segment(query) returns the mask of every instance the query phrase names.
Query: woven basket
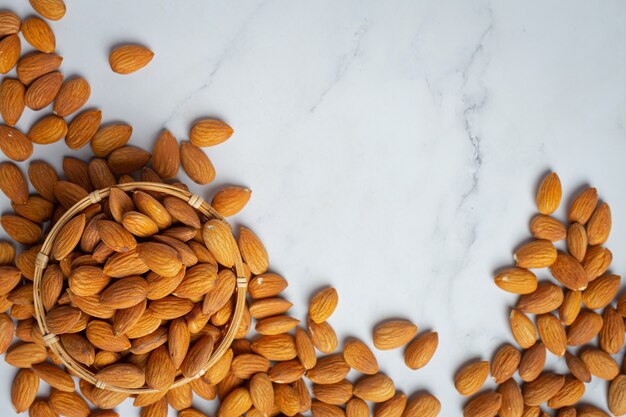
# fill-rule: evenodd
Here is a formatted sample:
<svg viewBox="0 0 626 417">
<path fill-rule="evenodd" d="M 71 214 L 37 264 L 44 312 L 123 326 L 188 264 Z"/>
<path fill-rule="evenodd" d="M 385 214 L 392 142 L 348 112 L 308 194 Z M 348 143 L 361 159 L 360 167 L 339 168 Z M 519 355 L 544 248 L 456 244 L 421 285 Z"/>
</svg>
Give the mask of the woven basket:
<svg viewBox="0 0 626 417">
<path fill-rule="evenodd" d="M 53 227 L 46 238 L 39 253 L 36 258 L 33 284 L 35 316 L 45 342 L 67 368 L 74 374 L 99 388 L 119 392 L 131 394 L 144 394 L 157 392 L 157 390 L 149 388 L 128 389 L 106 384 L 99 380 L 92 371 L 76 361 L 65 351 L 58 336 L 49 332 L 45 320 L 46 314 L 41 295 L 41 282 L 44 271 L 47 267 L 53 243 L 59 231 L 68 221 L 91 205 L 98 203 L 109 195 L 111 187 L 95 191 L 78 202 L 65 213 Z M 204 367 L 198 374 L 190 378 L 179 376 L 170 388 L 178 387 L 200 377 L 220 359 L 229 348 L 240 325 L 244 310 L 247 286 L 243 264 L 239 250 L 235 257 L 235 270 L 237 278 L 235 310 L 221 342 L 207 359 Z M 187 191 L 166 184 L 146 182 L 133 182 L 114 186 L 124 191 L 133 191 L 138 190 L 162 193 L 182 199 L 210 219 L 218 219 L 225 221 L 211 206 L 200 197 Z"/>
</svg>

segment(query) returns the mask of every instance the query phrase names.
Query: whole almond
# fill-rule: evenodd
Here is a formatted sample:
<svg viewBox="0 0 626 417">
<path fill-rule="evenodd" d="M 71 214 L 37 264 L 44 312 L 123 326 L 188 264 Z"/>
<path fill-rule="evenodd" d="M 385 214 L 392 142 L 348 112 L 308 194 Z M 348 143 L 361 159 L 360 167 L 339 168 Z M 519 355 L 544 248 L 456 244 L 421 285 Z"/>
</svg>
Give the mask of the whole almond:
<svg viewBox="0 0 626 417">
<path fill-rule="evenodd" d="M 263 373 L 258 373 L 251 378 L 249 390 L 252 403 L 256 409 L 265 415 L 269 415 L 272 411 L 274 404 L 274 392 L 273 385 L 267 374 Z"/>
<path fill-rule="evenodd" d="M 539 342 L 525 351 L 521 359 L 518 372 L 521 379 L 526 382 L 533 381 L 540 375 L 544 368 L 546 360 L 546 349 L 543 343 Z"/>
<path fill-rule="evenodd" d="M 412 396 L 408 401 L 402 417 L 437 417 L 441 409 L 441 402 L 434 396 L 427 392 L 422 392 Z M 350 407 L 352 400 L 348 403 L 347 414 L 350 417 L 365 417 L 363 416 L 350 416 Z"/>
<path fill-rule="evenodd" d="M 534 240 L 520 247 L 514 254 L 514 259 L 516 262 L 516 266 L 523 268 L 540 268 L 549 267 L 557 259 L 557 252 L 552 242 L 545 240 Z"/>
<path fill-rule="evenodd" d="M 533 406 L 534 405 L 540 405 L 555 396 L 561 389 L 564 384 L 564 376 L 552 373 L 544 373 L 533 381 L 525 383 L 523 389 L 523 395 L 525 404 Z"/>
<path fill-rule="evenodd" d="M 502 417 L 517 417 L 522 416 L 524 408 L 524 402 L 521 390 L 516 381 L 512 379 L 509 379 L 498 387 L 497 391 L 502 397 L 502 402 L 498 414 Z"/>
<path fill-rule="evenodd" d="M 56 260 L 61 260 L 68 256 L 74 249 L 79 242 L 86 224 L 86 218 L 84 214 L 80 214 L 69 221 L 60 229 L 52 245 L 52 254 Z"/>
<path fill-rule="evenodd" d="M 67 306 L 58 306 L 49 311 L 45 318 L 46 326 L 50 332 L 57 334 L 69 333 L 74 326 L 79 321 L 82 314 L 80 310 L 74 307 L 65 305 Z"/>
<path fill-rule="evenodd" d="M 327 320 L 333 314 L 338 302 L 338 297 L 336 289 L 329 287 L 316 293 L 311 300 L 309 304 L 309 316 L 312 321 L 319 324 Z"/>
<path fill-rule="evenodd" d="M 571 222 L 576 222 L 583 225 L 588 221 L 596 208 L 598 200 L 597 190 L 594 188 L 587 188 L 578 195 L 572 203 L 568 211 L 568 220 Z"/>
<path fill-rule="evenodd" d="M 28 132 L 28 136 L 32 141 L 33 143 L 40 144 L 49 144 L 57 142 L 67 134 L 67 125 L 61 117 L 54 115 L 49 115 L 42 118 L 35 123 Z"/>
<path fill-rule="evenodd" d="M 103 291 L 100 296 L 100 304 L 106 307 L 117 309 L 123 309 L 131 307 L 146 299 L 148 290 L 148 286 L 145 280 L 137 275 L 123 278 L 117 280 Z"/>
<path fill-rule="evenodd" d="M 9 159 L 20 162 L 26 160 L 32 155 L 33 149 L 33 145 L 30 139 L 20 131 L 10 126 L 0 125 L 0 149 Z"/>
<path fill-rule="evenodd" d="M 229 186 L 221 189 L 216 193 L 211 202 L 211 206 L 223 216 L 228 217 L 238 213 L 245 207 L 251 196 L 251 190 L 247 188 L 234 186 Z"/>
<path fill-rule="evenodd" d="M 5 77 L 0 85 L 0 114 L 7 125 L 14 126 L 20 118 L 23 112 L 25 105 L 25 87 L 19 80 Z"/>
<path fill-rule="evenodd" d="M 155 222 L 160 229 L 168 228 L 172 222 L 172 218 L 168 210 L 157 200 L 146 192 L 140 191 L 135 191 L 133 194 L 133 200 L 135 205 L 139 211 L 148 216 Z M 176 198 L 175 199 L 182 202 L 182 201 Z M 183 204 L 187 204 L 183 202 Z"/>
<path fill-rule="evenodd" d="M 208 383 L 208 384 L 215 385 L 219 384 L 226 377 L 230 371 L 231 366 L 234 354 L 232 349 L 229 349 L 213 366 L 209 368 L 205 374 L 202 379 Z"/>
<path fill-rule="evenodd" d="M 24 175 L 18 166 L 11 162 L 4 162 L 0 164 L 0 188 L 5 195 L 15 204 L 26 204 L 29 197 L 28 188 L 28 184 Z"/>
<path fill-rule="evenodd" d="M 186 269 L 182 267 L 178 274 L 173 277 L 164 277 L 155 273 L 156 272 L 150 271 L 147 275 L 146 280 L 148 284 L 148 299 L 153 300 L 160 299 L 172 294 L 175 289 L 181 284 L 186 274 Z"/>
<path fill-rule="evenodd" d="M 543 214 L 552 214 L 559 206 L 562 194 L 560 179 L 556 173 L 552 172 L 545 177 L 542 181 L 537 192 L 536 198 L 536 202 L 539 212 Z"/>
<path fill-rule="evenodd" d="M 90 414 L 90 408 L 84 399 L 78 394 L 74 392 L 64 392 L 54 389 L 51 392 L 49 400 L 50 405 L 53 411 L 61 415 L 69 417 L 88 417 Z"/>
<path fill-rule="evenodd" d="M 160 134 L 153 149 L 152 167 L 159 176 L 166 179 L 175 177 L 178 173 L 180 162 L 180 152 L 177 140 L 166 128 Z"/>
<path fill-rule="evenodd" d="M 115 251 L 124 253 L 134 249 L 138 246 L 136 240 L 132 234 L 119 224 L 115 222 L 106 220 L 99 220 L 96 225 L 99 236 L 105 244 Z"/>
<path fill-rule="evenodd" d="M 599 246 L 589 247 L 583 260 L 582 265 L 586 272 L 588 281 L 592 281 L 604 273 L 610 265 L 612 261 L 612 253 L 606 248 Z"/>
<path fill-rule="evenodd" d="M 531 235 L 536 239 L 543 239 L 555 242 L 565 239 L 567 234 L 565 225 L 553 217 L 547 215 L 539 214 L 534 217 L 531 221 L 530 226 Z"/>
<path fill-rule="evenodd" d="M 86 365 L 89 366 L 93 364 L 95 359 L 95 350 L 93 345 L 84 337 L 78 334 L 65 334 L 60 336 L 63 347 L 70 356 L 77 361 Z"/>
<path fill-rule="evenodd" d="M 279 362 L 273 365 L 267 372 L 272 382 L 279 384 L 289 384 L 301 379 L 307 371 L 297 358 L 289 361 Z"/>
<path fill-rule="evenodd" d="M 252 402 L 249 391 L 245 388 L 241 387 L 232 391 L 222 402 L 218 410 L 217 415 L 219 417 L 236 417 L 242 415 L 252 407 Z"/>
<path fill-rule="evenodd" d="M 0 316 L 0 353 L 5 353 L 13 339 L 14 331 L 15 330 L 13 321 L 10 317 L 3 313 Z"/>
<path fill-rule="evenodd" d="M 572 290 L 584 290 L 587 286 L 587 278 L 586 273 L 583 267 L 574 257 L 563 252 L 559 252 L 555 262 L 550 266 L 550 270 L 555 278 L 564 286 Z"/>
<path fill-rule="evenodd" d="M 6 214 L 0 218 L 0 222 L 8 235 L 16 242 L 26 245 L 32 245 L 36 243 L 41 236 L 42 231 L 40 227 L 31 221 L 18 216 Z"/>
<path fill-rule="evenodd" d="M 552 311 L 558 308 L 562 304 L 564 296 L 563 291 L 560 287 L 548 282 L 543 282 L 538 285 L 537 290 L 532 293 L 521 296 L 518 301 L 517 306 L 522 312 L 532 314 L 544 314 Z"/>
<path fill-rule="evenodd" d="M 345 343 L 343 355 L 345 362 L 352 368 L 366 375 L 374 375 L 380 370 L 376 359 L 373 353 L 366 344 L 356 338 L 352 338 Z"/>
<path fill-rule="evenodd" d="M 407 320 L 389 320 L 391 321 L 384 322 L 376 326 L 373 333 L 374 346 L 378 349 L 383 350 L 388 350 L 397 348 L 404 345 L 414 337 L 417 333 L 417 326 Z"/>
<path fill-rule="evenodd" d="M 581 353 L 580 358 L 589 370 L 590 374 L 599 378 L 609 381 L 614 379 L 618 375 L 620 371 L 619 367 L 613 358 L 605 352 L 599 349 L 593 348 L 589 348 Z"/>
<path fill-rule="evenodd" d="M 483 385 L 489 374 L 489 362 L 485 361 L 475 361 L 464 366 L 456 373 L 454 381 L 455 387 L 460 394 L 464 396 L 472 395 L 482 388 Z"/>
<path fill-rule="evenodd" d="M 49 53 L 54 51 L 56 44 L 55 35 L 47 23 L 43 20 L 37 17 L 31 17 L 24 21 L 21 27 L 22 34 L 27 42 L 36 49 L 42 52 Z"/>
<path fill-rule="evenodd" d="M 492 360 L 490 368 L 491 376 L 495 383 L 500 384 L 510 379 L 517 370 L 521 360 L 521 353 L 516 348 L 509 344 L 505 344 L 497 351 Z"/>
<path fill-rule="evenodd" d="M 378 374 L 367 376 L 359 380 L 354 386 L 353 392 L 355 396 L 366 401 L 377 402 L 383 402 L 392 398 L 395 394 L 395 387 L 393 382 L 390 378 L 383 374 L 378 373 Z"/>
<path fill-rule="evenodd" d="M 143 386 L 145 382 L 145 375 L 143 370 L 134 365 L 130 364 L 121 363 L 111 365 L 99 371 L 95 376 L 98 380 L 111 385 L 122 388 L 139 388 Z"/>
<path fill-rule="evenodd" d="M 15 267 L 11 266 L 2 266 L 0 269 L 0 292 L 3 296 L 9 293 L 22 281 L 22 275 L 19 269 Z"/>
<path fill-rule="evenodd" d="M 150 269 L 139 256 L 138 251 L 129 251 L 124 253 L 116 253 L 109 258 L 103 268 L 104 273 L 114 278 L 120 278 L 135 275 L 139 275 L 146 272 Z"/>
<path fill-rule="evenodd" d="M 268 273 L 257 276 L 251 280 L 250 279 L 249 288 L 250 296 L 254 299 L 260 299 L 277 296 L 279 294 L 288 286 L 288 282 L 282 277 L 276 274 Z"/>
<path fill-rule="evenodd" d="M 596 310 L 607 306 L 615 297 L 620 287 L 620 283 L 621 277 L 617 275 L 606 274 L 589 283 L 588 287 L 582 294 L 582 299 L 584 303 L 589 309 Z"/>
<path fill-rule="evenodd" d="M 562 387 L 548 402 L 548 407 L 555 409 L 573 405 L 577 403 L 585 392 L 585 386 L 583 382 L 571 375 L 566 375 L 564 378 L 564 383 Z"/>
<path fill-rule="evenodd" d="M 379 417 L 401 417 L 406 407 L 407 399 L 406 395 L 402 393 L 397 393 L 394 397 L 384 402 L 377 405 L 374 409 L 374 416 Z"/>
<path fill-rule="evenodd" d="M 62 117 L 66 117 L 80 109 L 85 104 L 89 98 L 91 91 L 89 83 L 83 77 L 73 77 L 63 83 L 56 96 L 53 108 L 55 114 Z"/>
<path fill-rule="evenodd" d="M 71 149 L 76 150 L 85 146 L 95 135 L 100 125 L 102 117 L 102 112 L 99 110 L 86 110 L 78 114 L 71 122 L 70 122 L 65 140 L 67 145 Z"/>
<path fill-rule="evenodd" d="M 519 344 L 521 348 L 526 349 L 534 345 L 537 338 L 537 332 L 531 320 L 519 310 L 513 309 L 510 314 L 509 321 L 512 333 L 517 343 Z"/>
<path fill-rule="evenodd" d="M 240 378 L 244 379 L 248 379 L 253 375 L 260 372 L 267 372 L 271 366 L 269 360 L 258 354 L 243 354 L 235 357 L 234 358 L 231 364 L 231 373 Z"/>
<path fill-rule="evenodd" d="M 508 292 L 516 294 L 529 294 L 533 292 L 537 289 L 537 279 L 534 273 L 524 268 L 507 268 L 496 275 L 494 279 L 495 284 L 500 288 Z"/>
<path fill-rule="evenodd" d="M 473 398 L 464 406 L 463 413 L 463 417 L 492 417 L 496 415 L 502 404 L 502 398 L 501 394 L 493 392 L 487 392 Z"/>
<path fill-rule="evenodd" d="M 48 73 L 56 70 L 61 64 L 63 58 L 53 53 L 34 52 L 22 57 L 17 64 L 17 74 L 19 79 L 23 84 L 27 85 L 41 76 Z"/>
<path fill-rule="evenodd" d="M 154 53 L 145 47 L 137 45 L 126 45 L 115 48 L 109 55 L 109 63 L 112 70 L 119 74 L 127 74 L 135 72 L 144 67 L 152 60 Z"/>
<path fill-rule="evenodd" d="M 15 213 L 36 223 L 43 223 L 51 219 L 54 211 L 54 207 L 52 203 L 42 197 L 35 195 L 29 197 L 25 204 L 12 204 Z"/>
<path fill-rule="evenodd" d="M 133 339 L 131 348 L 130 352 L 137 356 L 147 355 L 156 348 L 161 346 L 167 342 L 168 333 L 168 329 L 162 325 L 152 332 L 146 335 Z"/>
<path fill-rule="evenodd" d="M 90 181 L 93 185 L 93 189 L 100 189 L 112 187 L 116 184 L 116 179 L 115 177 L 108 167 L 107 162 L 103 159 L 96 158 L 90 161 L 88 167 L 88 172 Z"/>
<path fill-rule="evenodd" d="M 233 266 L 235 262 L 235 258 L 238 248 L 229 228 L 226 223 L 218 219 L 212 219 L 204 224 L 202 230 L 202 234 L 205 244 L 211 253 L 219 263 L 229 268 Z"/>
<path fill-rule="evenodd" d="M 608 306 L 603 313 L 603 325 L 600 333 L 599 340 L 601 349 L 610 354 L 616 354 L 620 351 L 624 344 L 625 334 L 625 327 L 623 319 L 617 311 L 613 307 Z"/>
<path fill-rule="evenodd" d="M 59 72 L 51 72 L 38 78 L 30 85 L 26 91 L 24 98 L 25 105 L 34 110 L 40 110 L 52 103 L 56 97 L 63 83 L 63 75 Z"/>
<path fill-rule="evenodd" d="M 136 324 L 141 318 L 145 312 L 147 307 L 147 299 L 131 307 L 121 309 L 116 311 L 113 322 L 113 331 L 116 336 L 124 334 Z"/>
<path fill-rule="evenodd" d="M 296 357 L 297 354 L 295 342 L 293 336 L 286 334 L 280 334 L 282 335 L 263 336 L 254 341 L 251 345 L 252 350 L 256 353 L 270 360 L 282 361 L 286 360 L 290 360 Z"/>
<path fill-rule="evenodd" d="M 52 410 L 49 403 L 45 401 L 37 400 L 29 407 L 29 416 L 36 417 L 56 417 L 57 413 Z"/>
<path fill-rule="evenodd" d="M 580 312 L 582 305 L 582 293 L 579 291 L 575 291 L 567 290 L 564 295 L 563 301 L 559 309 L 559 316 L 562 323 L 567 326 L 571 325 L 578 316 Z"/>
<path fill-rule="evenodd" d="M 4 11 L 0 12 L 0 36 L 4 36 L 19 33 L 21 25 L 21 21 L 19 17 L 14 13 L 10 11 Z"/>
<path fill-rule="evenodd" d="M 566 351 L 565 356 L 565 362 L 570 372 L 577 378 L 584 382 L 588 382 L 591 381 L 591 374 L 585 363 L 576 356 Z"/>
<path fill-rule="evenodd" d="M 168 296 L 158 300 L 151 301 L 149 308 L 154 317 L 164 320 L 171 320 L 183 316 L 191 311 L 194 307 L 194 303 L 186 299 L 182 299 L 172 296 Z"/>
<path fill-rule="evenodd" d="M 134 204 L 131 198 L 123 191 L 118 188 L 111 188 L 109 196 L 109 208 L 113 217 L 118 223 L 122 222 L 123 215 L 126 213 L 135 209 Z"/>
<path fill-rule="evenodd" d="M 11 390 L 11 402 L 16 413 L 21 413 L 27 410 L 31 405 L 35 399 L 39 388 L 39 379 L 32 369 L 21 369 L 14 378 Z"/>
<path fill-rule="evenodd" d="M 233 130 L 230 126 L 222 121 L 214 119 L 203 119 L 196 122 L 193 126 L 190 132 L 190 140 L 195 146 L 205 147 L 217 145 L 224 142 L 231 137 Z"/>
<path fill-rule="evenodd" d="M 57 173 L 52 166 L 43 161 L 32 161 L 28 169 L 28 175 L 31 183 L 37 192 L 49 201 L 56 202 L 56 198 L 54 194 L 54 185 L 58 179 Z"/>
<path fill-rule="evenodd" d="M 311 413 L 313 417 L 345 417 L 345 413 L 340 407 L 319 401 L 314 401 L 311 406 Z"/>
<path fill-rule="evenodd" d="M 250 306 L 250 312 L 253 318 L 258 319 L 269 317 L 276 315 L 282 314 L 288 311 L 293 305 L 292 303 L 288 301 L 281 298 L 267 298 L 269 299 L 264 299 L 253 302 Z"/>
<path fill-rule="evenodd" d="M 64 17 L 66 10 L 65 4 L 63 0 L 29 0 L 31 5 L 35 11 L 47 19 L 52 20 L 59 20 Z"/>
<path fill-rule="evenodd" d="M 134 211 L 128 211 L 122 215 L 122 225 L 130 232 L 134 235 L 140 237 L 147 237 L 158 233 L 159 229 L 157 224 L 148 215 Z"/>
<path fill-rule="evenodd" d="M 173 248 L 164 244 L 153 242 L 145 242 L 138 245 L 138 252 L 140 257 L 151 270 L 164 277 L 170 277 L 176 275 L 182 267 L 182 259 L 179 253 Z"/>
<path fill-rule="evenodd" d="M 130 174 L 142 168 L 147 164 L 151 157 L 150 153 L 142 149 L 130 146 L 124 146 L 114 150 L 109 154 L 107 162 L 111 171 L 115 174 L 121 175 L 122 174 Z"/>
<path fill-rule="evenodd" d="M 178 221 L 183 224 L 197 229 L 201 227 L 201 222 L 194 208 L 184 201 L 175 197 L 168 196 L 163 199 L 163 204 L 173 219 Z"/>
<path fill-rule="evenodd" d="M 589 245 L 601 245 L 607 241 L 610 233 L 611 225 L 611 210 L 607 203 L 602 203 L 593 213 L 587 224 L 587 236 Z"/>
<path fill-rule="evenodd" d="M 598 314 L 592 311 L 582 311 L 569 328 L 567 334 L 568 340 L 568 344 L 572 346 L 576 346 L 584 344 L 588 342 L 598 335 L 602 327 L 603 323 L 602 317 Z"/>
<path fill-rule="evenodd" d="M 436 350 L 438 345 L 438 332 L 425 332 L 409 343 L 405 349 L 404 358 L 405 364 L 412 369 L 419 369 L 425 366 L 430 361 Z"/>
<path fill-rule="evenodd" d="M 106 157 L 113 151 L 126 145 L 132 134 L 132 126 L 124 123 L 117 123 L 100 127 L 92 136 L 91 141 L 91 147 L 95 155 L 99 157 Z"/>
<path fill-rule="evenodd" d="M 22 343 L 11 346 L 6 353 L 5 357 L 5 361 L 10 365 L 17 368 L 31 368 L 33 364 L 39 363 L 45 361 L 47 358 L 46 348 L 34 343 Z"/>
<path fill-rule="evenodd" d="M 113 317 L 115 310 L 111 308 L 103 307 L 99 302 L 99 297 L 98 295 L 83 297 L 73 294 L 71 291 L 66 293 L 68 294 L 72 305 L 76 306 L 82 311 L 88 315 L 99 318 L 106 319 Z"/>
<path fill-rule="evenodd" d="M 111 325 L 107 322 L 96 320 L 89 321 L 86 331 L 86 336 L 91 343 L 98 348 L 114 352 L 121 352 L 131 347 L 131 343 L 126 336 L 122 335 L 115 336 Z"/>
<path fill-rule="evenodd" d="M 577 223 L 573 223 L 569 228 L 567 234 L 567 244 L 569 253 L 576 259 L 581 263 L 584 259 L 587 249 L 588 242 L 585 228 L 581 224 Z"/>
<path fill-rule="evenodd" d="M 20 56 L 21 50 L 21 42 L 19 37 L 16 33 L 5 37 L 0 40 L 0 73 L 5 74 L 12 70 L 17 63 Z"/>
<path fill-rule="evenodd" d="M 341 354 L 335 354 L 319 358 L 315 367 L 307 371 L 307 378 L 314 383 L 321 384 L 331 384 L 339 382 L 345 378 L 350 369 L 349 365 L 344 360 Z M 382 376 L 379 380 L 383 379 Z"/>
<path fill-rule="evenodd" d="M 156 317 L 152 311 L 148 309 L 146 309 L 139 319 L 122 334 L 126 335 L 129 338 L 135 339 L 147 336 L 153 333 L 158 329 L 162 322 L 162 320 Z M 145 355 L 147 361 L 147 356 Z"/>
<path fill-rule="evenodd" d="M 170 325 L 168 333 L 168 341 L 169 339 L 168 347 L 170 356 L 176 369 L 178 369 L 182 363 L 187 353 L 189 345 L 190 334 L 184 319 L 175 319 Z"/>
<path fill-rule="evenodd" d="M 296 327 L 300 322 L 299 320 L 289 316 L 285 315 L 275 316 L 263 319 L 257 321 L 255 328 L 258 334 L 267 335 L 273 335 L 278 334 L 285 333 Z"/>
<path fill-rule="evenodd" d="M 209 384 L 204 378 L 197 378 L 192 380 L 189 384 L 195 394 L 197 394 L 200 398 L 211 401 L 215 399 L 217 395 L 217 389 L 216 385 Z"/>
<path fill-rule="evenodd" d="M 58 390 L 64 392 L 73 392 L 75 389 L 74 381 L 69 374 L 56 366 L 48 363 L 33 364 L 33 370 L 38 377 L 42 380 Z"/>
<path fill-rule="evenodd" d="M 563 356 L 567 347 L 567 336 L 564 328 L 558 318 L 553 315 L 548 313 L 537 316 L 537 328 L 539 335 L 545 346 L 550 352 L 559 357 Z"/>
<path fill-rule="evenodd" d="M 307 324 L 308 331 L 312 342 L 318 351 L 325 353 L 329 353 L 334 352 L 338 344 L 338 339 L 336 333 L 332 327 L 328 322 L 316 323 L 308 319 Z"/>
<path fill-rule="evenodd" d="M 611 382 L 608 395 L 608 405 L 609 409 L 614 415 L 619 416 L 626 414 L 626 375 L 619 375 Z"/>
<path fill-rule="evenodd" d="M 213 181 L 215 177 L 215 170 L 211 162 L 205 153 L 197 146 L 187 141 L 181 143 L 181 160 L 183 168 L 189 177 L 195 182 L 202 185 L 207 184 Z"/>
</svg>

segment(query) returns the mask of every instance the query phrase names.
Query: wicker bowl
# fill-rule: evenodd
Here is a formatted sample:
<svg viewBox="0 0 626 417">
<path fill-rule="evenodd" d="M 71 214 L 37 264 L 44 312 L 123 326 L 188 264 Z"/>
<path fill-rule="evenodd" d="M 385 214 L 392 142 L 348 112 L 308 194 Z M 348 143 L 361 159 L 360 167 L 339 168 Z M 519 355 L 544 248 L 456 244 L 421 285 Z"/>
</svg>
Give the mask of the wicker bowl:
<svg viewBox="0 0 626 417">
<path fill-rule="evenodd" d="M 45 342 L 70 372 L 101 389 L 132 394 L 143 394 L 159 392 L 154 389 L 145 387 L 134 389 L 123 388 L 102 382 L 97 378 L 95 373 L 84 365 L 73 359 L 65 350 L 58 336 L 48 330 L 45 319 L 46 313 L 42 300 L 41 287 L 42 276 L 47 266 L 54 241 L 59 231 L 67 222 L 92 204 L 96 204 L 108 197 L 112 187 L 92 192 L 69 209 L 50 230 L 36 258 L 33 284 L 35 317 Z M 178 387 L 200 377 L 220 359 L 230 347 L 241 322 L 245 306 L 247 284 L 241 255 L 238 250 L 235 256 L 236 261 L 234 267 L 237 278 L 236 293 L 236 305 L 230 322 L 227 326 L 227 330 L 220 343 L 206 360 L 205 364 L 201 371 L 193 377 L 179 376 L 170 388 Z M 127 192 L 138 190 L 161 193 L 176 197 L 181 199 L 210 219 L 218 219 L 225 221 L 211 206 L 200 197 L 189 192 L 167 184 L 144 182 L 132 182 L 113 186 Z"/>
</svg>

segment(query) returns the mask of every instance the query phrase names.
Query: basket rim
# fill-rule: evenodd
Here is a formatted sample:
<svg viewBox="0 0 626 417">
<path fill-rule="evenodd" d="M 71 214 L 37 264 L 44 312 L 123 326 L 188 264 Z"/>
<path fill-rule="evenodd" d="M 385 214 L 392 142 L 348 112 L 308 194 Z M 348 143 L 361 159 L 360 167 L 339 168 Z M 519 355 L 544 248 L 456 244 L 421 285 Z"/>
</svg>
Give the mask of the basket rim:
<svg viewBox="0 0 626 417">
<path fill-rule="evenodd" d="M 111 189 L 116 188 L 126 191 L 151 191 L 164 193 L 181 199 L 210 219 L 217 219 L 222 221 L 231 228 L 229 223 L 201 197 L 188 191 L 168 184 L 138 181 L 114 185 L 103 189 L 95 190 L 69 208 L 50 230 L 35 260 L 35 268 L 33 280 L 33 287 L 35 318 L 42 334 L 44 343 L 55 353 L 65 367 L 73 374 L 99 388 L 129 394 L 147 394 L 161 391 L 147 387 L 133 389 L 120 387 L 100 381 L 95 374 L 84 365 L 78 362 L 67 353 L 61 343 L 58 335 L 48 331 L 45 320 L 46 311 L 43 305 L 41 290 L 41 282 L 43 274 L 48 265 L 53 243 L 61 228 L 71 219 L 88 207 L 101 201 L 109 196 Z M 227 330 L 220 343 L 212 352 L 203 368 L 194 377 L 179 376 L 168 389 L 179 387 L 203 376 L 226 352 L 230 347 L 240 326 L 244 313 L 248 283 L 240 251 L 235 252 L 236 294 L 236 305 L 230 321 L 226 326 Z"/>
</svg>

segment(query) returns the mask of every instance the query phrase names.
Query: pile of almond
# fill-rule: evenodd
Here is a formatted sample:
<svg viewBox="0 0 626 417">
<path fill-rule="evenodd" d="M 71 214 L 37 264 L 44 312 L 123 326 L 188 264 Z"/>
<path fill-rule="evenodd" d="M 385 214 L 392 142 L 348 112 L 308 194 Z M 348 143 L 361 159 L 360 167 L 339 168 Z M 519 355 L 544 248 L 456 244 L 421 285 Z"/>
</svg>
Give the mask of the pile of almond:
<svg viewBox="0 0 626 417">
<path fill-rule="evenodd" d="M 567 225 L 552 216 L 559 206 L 562 198 L 561 183 L 556 173 L 550 173 L 542 181 L 537 194 L 536 201 L 539 213 L 530 222 L 531 241 L 522 245 L 514 254 L 515 266 L 503 269 L 495 277 L 495 283 L 503 290 L 520 296 L 510 315 L 510 325 L 513 336 L 520 349 L 508 344 L 498 349 L 491 361 L 472 362 L 460 369 L 455 378 L 455 387 L 461 395 L 471 396 L 481 390 L 490 373 L 498 389 L 485 391 L 467 401 L 463 414 L 468 417 L 478 416 L 531 417 L 549 415 L 541 407 L 556 410 L 559 417 L 586 416 L 609 416 L 605 411 L 588 404 L 578 405 L 585 391 L 585 384 L 596 378 L 610 381 L 608 392 L 608 408 L 614 416 L 626 415 L 626 378 L 613 356 L 623 351 L 626 309 L 626 296 L 617 297 L 620 286 L 620 276 L 608 272 L 612 259 L 611 251 L 602 245 L 608 240 L 611 227 L 611 212 L 607 203 L 599 202 L 596 188 L 586 188 L 575 197 L 567 211 Z M 564 359 L 569 370 L 569 374 L 561 375 L 545 369 L 548 354 Z M 552 278 L 538 282 L 536 274 L 532 269 L 548 268 Z M 522 384 L 514 379 L 516 372 Z"/>
<path fill-rule="evenodd" d="M 6 161 L 0 164 L 0 189 L 10 198 L 14 213 L 2 215 L 1 224 L 14 243 L 0 242 L 0 349 L 8 363 L 20 369 L 15 376 L 10 394 L 15 411 L 37 417 L 117 417 L 113 409 L 129 397 L 144 417 L 165 417 L 171 407 L 182 417 L 200 417 L 206 415 L 191 407 L 194 395 L 209 401 L 219 399 L 219 417 L 284 415 L 293 416 L 310 411 L 315 416 L 360 417 L 370 415 L 371 404 L 379 417 L 435 417 L 442 407 L 436 398 L 422 390 L 409 398 L 380 370 L 374 354 L 365 342 L 352 338 L 339 350 L 337 336 L 328 321 L 339 298 L 334 288 L 325 288 L 312 298 L 305 324 L 288 314 L 292 304 L 280 296 L 288 281 L 269 270 L 269 259 L 261 240 L 249 229 L 241 226 L 234 240 L 225 222 L 208 219 L 181 200 L 158 192 L 112 189 L 109 198 L 91 206 L 64 224 L 55 240 L 39 294 L 32 293 L 36 257 L 48 232 L 69 208 L 95 190 L 130 182 L 167 183 L 186 190 L 186 185 L 176 180 L 180 165 L 194 182 L 208 185 L 215 177 L 215 170 L 202 148 L 225 142 L 234 132 L 226 123 L 211 119 L 200 120 L 189 130 L 189 141 L 180 143 L 167 129 L 160 134 L 151 152 L 128 145 L 133 129 L 126 123 L 102 124 L 102 111 L 94 109 L 81 110 L 90 96 L 90 84 L 81 77 L 66 78 L 58 70 L 63 59 L 55 53 L 55 36 L 46 20 L 60 20 L 67 11 L 63 0 L 29 0 L 39 15 L 23 21 L 10 11 L 0 12 L 0 71 L 5 74 L 16 68 L 17 78 L 5 78 L 0 85 L 0 114 L 6 123 L 0 126 L 0 148 L 8 158 L 20 163 L 29 159 L 35 146 L 64 140 L 72 151 L 90 144 L 94 157 L 88 161 L 66 156 L 61 175 L 45 161 L 30 161 L 27 169 Z M 373 343 L 379 349 L 397 349 L 406 345 L 404 360 L 414 370 L 426 365 L 437 349 L 438 337 L 434 331 L 417 335 L 417 326 L 406 320 L 391 320 L 374 328 Z M 197 375 L 228 327 L 233 313 L 235 282 L 233 252 L 241 252 L 248 281 L 248 297 L 242 322 L 229 351 L 212 367 L 189 383 L 172 389 L 174 378 Z M 100 387 L 76 378 L 48 346 L 34 317 L 34 296 L 40 297 L 45 310 L 45 323 L 68 355 L 97 375 Z M 154 54 L 146 48 L 128 44 L 110 52 L 111 70 L 124 75 L 148 65 Z M 232 216 L 244 208 L 252 193 L 245 187 L 224 187 L 215 193 L 210 204 L 223 216 Z M 35 111 L 53 108 L 25 132 L 15 127 L 26 107 Z M 157 389 L 156 393 L 129 394 L 108 390 L 107 386 Z M 20 35 L 36 50 L 21 57 Z M 41 381 L 52 387 L 46 399 L 37 396 Z M 351 369 L 358 373 L 353 382 L 346 379 Z"/>
</svg>

